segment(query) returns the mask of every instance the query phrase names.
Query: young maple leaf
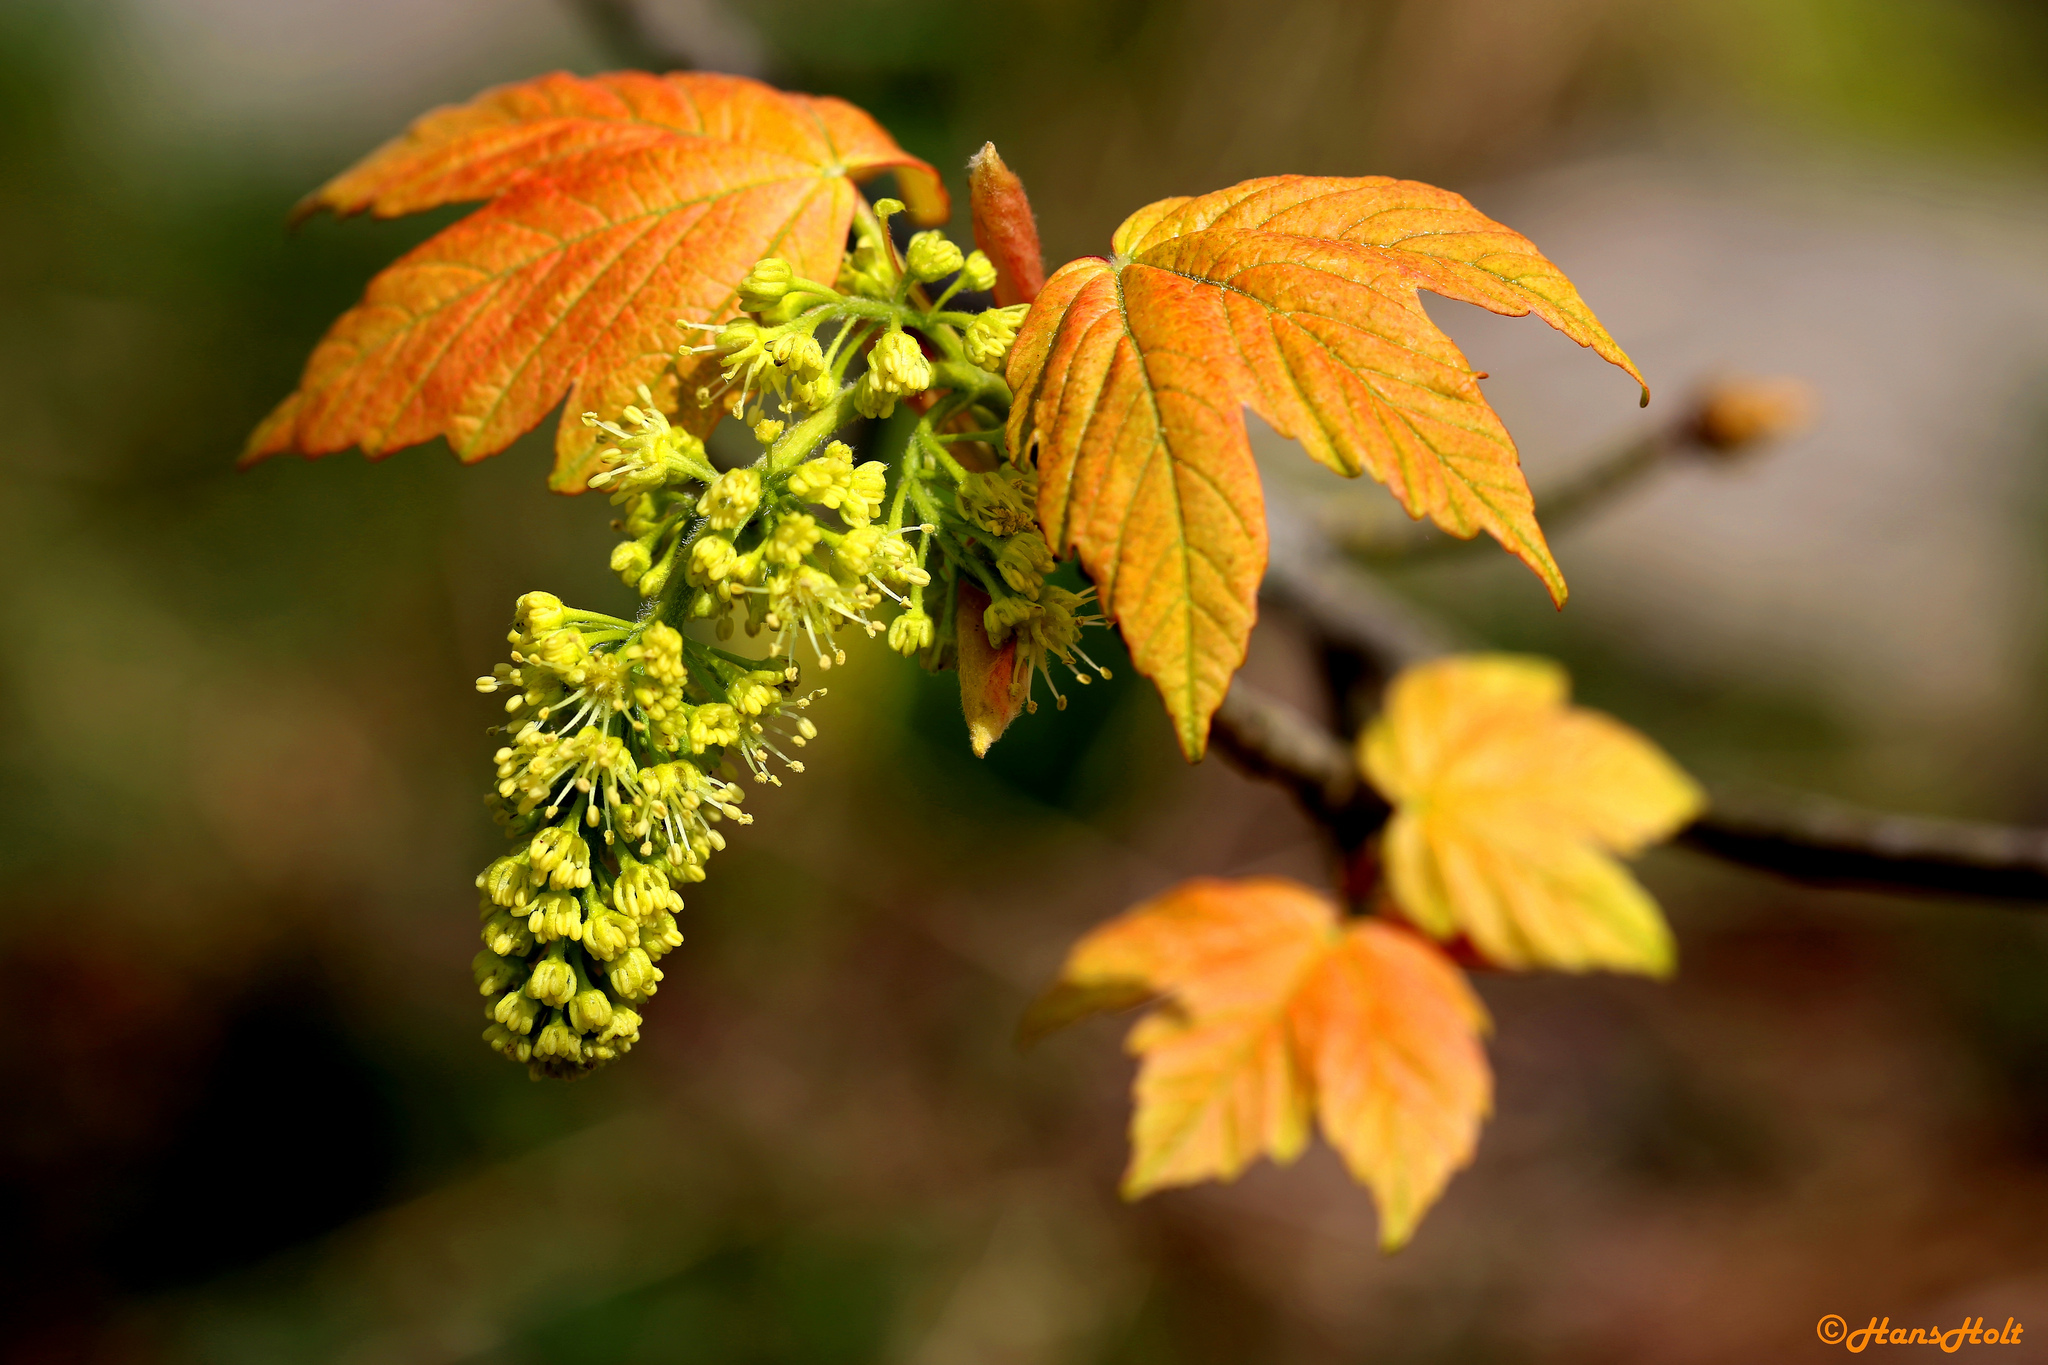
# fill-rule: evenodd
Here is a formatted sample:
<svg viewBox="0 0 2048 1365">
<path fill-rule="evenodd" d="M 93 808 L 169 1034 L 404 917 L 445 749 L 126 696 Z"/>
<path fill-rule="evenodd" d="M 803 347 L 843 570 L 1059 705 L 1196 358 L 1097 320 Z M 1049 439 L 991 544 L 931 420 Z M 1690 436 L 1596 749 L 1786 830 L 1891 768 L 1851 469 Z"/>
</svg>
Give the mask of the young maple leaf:
<svg viewBox="0 0 2048 1365">
<path fill-rule="evenodd" d="M 554 488 L 581 491 L 597 435 L 579 421 L 585 409 L 613 418 L 648 384 L 664 409 L 716 369 L 712 356 L 680 374 L 672 366 L 686 334 L 677 321 L 710 322 L 733 316 L 736 286 L 757 259 L 774 253 L 805 277 L 833 281 L 855 208 L 855 181 L 891 169 L 915 221 L 934 225 L 949 217 L 948 197 L 934 169 L 903 151 L 869 115 L 837 99 L 788 94 L 742 77 L 624 72 L 582 79 L 562 72 L 490 90 L 467 105 L 437 110 L 307 199 L 297 211 L 394 216 L 461 201 L 490 202 L 407 254 L 372 280 L 361 303 L 339 318 L 312 354 L 298 388 L 250 437 L 244 462 L 291 450 L 313 457 L 359 446 L 371 458 L 442 435 L 465 463 L 499 452 L 567 397 L 556 440 Z"/>
<path fill-rule="evenodd" d="M 1071 951 L 1058 981 L 1025 1018 L 1027 1038 L 1095 1012 L 1159 1000 L 1131 1031 L 1126 1047 L 1140 1057 L 1124 1195 L 1134 1199 L 1157 1189 L 1211 1179 L 1232 1180 L 1261 1154 L 1287 1164 L 1304 1149 L 1312 1116 L 1355 1178 L 1371 1190 L 1380 1215 L 1383 1246 L 1404 1244 L 1453 1172 L 1468 1163 L 1491 1104 L 1491 1074 L 1479 1041 L 1488 1019 L 1458 969 L 1424 939 L 1383 919 L 1342 921 L 1330 899 L 1286 879 L 1201 880 L 1190 881 L 1088 933 Z"/>
<path fill-rule="evenodd" d="M 1648 739 L 1601 713 L 1569 706 L 1565 670 L 1545 659 L 1473 654 L 1406 669 L 1390 685 L 1384 710 L 1359 741 L 1363 772 L 1395 809 L 1383 836 L 1382 855 L 1394 900 L 1410 923 L 1440 939 L 1463 933 L 1486 959 L 1505 967 L 1601 968 L 1665 976 L 1674 965 L 1671 933 L 1651 896 L 1611 854 L 1630 855 L 1676 831 L 1705 807 L 1701 789 Z"/>
<path fill-rule="evenodd" d="M 1479 213 L 1459 195 L 1406 180 L 1285 176 L 1253 180 L 1201 197 L 1163 200 L 1131 214 L 1113 236 L 1113 257 L 1072 261 L 1049 278 L 1021 329 L 1006 372 L 1017 397 L 1008 428 L 1012 452 L 1037 451 L 1043 529 L 1056 549 L 1076 548 L 1126 636 L 1136 666 L 1159 686 L 1189 758 L 1203 753 L 1210 719 L 1244 654 L 1267 553 L 1262 494 L 1241 411 L 1246 404 L 1324 464 L 1346 475 L 1370 472 L 1409 510 L 1464 538 L 1484 529 L 1532 567 L 1561 605 L 1567 590 L 1536 520 L 1514 446 L 1463 355 L 1422 310 L 1420 288 L 1513 317 L 1533 313 L 1641 381 L 1641 375 L 1559 270 L 1527 239 Z"/>
</svg>

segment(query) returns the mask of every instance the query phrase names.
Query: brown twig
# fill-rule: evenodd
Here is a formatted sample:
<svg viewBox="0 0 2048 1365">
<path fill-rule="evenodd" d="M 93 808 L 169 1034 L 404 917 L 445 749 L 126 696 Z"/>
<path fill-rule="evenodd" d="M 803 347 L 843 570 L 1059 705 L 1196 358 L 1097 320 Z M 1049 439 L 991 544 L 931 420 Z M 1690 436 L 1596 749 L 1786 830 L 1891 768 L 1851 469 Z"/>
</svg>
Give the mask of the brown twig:
<svg viewBox="0 0 2048 1365">
<path fill-rule="evenodd" d="M 1676 836 L 1688 846 L 1728 861 L 1810 884 L 2048 904 L 2048 830 L 1871 811 L 1807 793 L 1714 791 L 1708 812 Z M 1472 646 L 1450 626 L 1392 592 L 1342 554 L 1311 520 L 1275 498 L 1269 504 L 1272 551 L 1261 599 L 1292 611 L 1316 632 L 1327 649 L 1363 660 L 1365 676 L 1381 680 L 1406 666 Z M 1387 806 L 1358 776 L 1344 738 L 1296 710 L 1238 681 L 1214 719 L 1217 746 L 1248 772 L 1286 786 L 1343 850 L 1356 851 L 1387 819 Z M 1693 444 L 1727 451 L 1783 431 L 1792 423 L 1794 389 L 1780 384 L 1713 390 L 1685 419 Z"/>
</svg>

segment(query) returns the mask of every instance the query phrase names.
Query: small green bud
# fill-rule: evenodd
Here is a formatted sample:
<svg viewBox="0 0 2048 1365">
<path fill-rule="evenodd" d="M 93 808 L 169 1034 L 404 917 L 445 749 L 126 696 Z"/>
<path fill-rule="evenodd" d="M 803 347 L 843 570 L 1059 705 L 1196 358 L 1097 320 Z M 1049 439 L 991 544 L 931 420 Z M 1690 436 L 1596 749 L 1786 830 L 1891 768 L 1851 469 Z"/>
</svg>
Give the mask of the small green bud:
<svg viewBox="0 0 2048 1365">
<path fill-rule="evenodd" d="M 614 994 L 623 1000 L 635 1000 L 654 994 L 663 975 L 643 949 L 636 947 L 623 952 L 609 964 L 608 977 Z"/>
<path fill-rule="evenodd" d="M 856 410 L 860 415 L 871 420 L 883 420 L 892 415 L 895 407 L 896 395 L 881 390 L 876 384 L 874 371 L 870 370 L 862 375 L 858 383 L 854 386 L 853 403 Z"/>
<path fill-rule="evenodd" d="M 675 558 L 671 556 L 665 556 L 662 562 L 654 566 L 637 580 L 634 588 L 641 597 L 648 598 L 658 596 L 663 590 L 672 574 Z"/>
<path fill-rule="evenodd" d="M 913 395 L 929 389 L 932 383 L 931 367 L 916 339 L 904 331 L 888 331 L 870 348 L 868 377 L 878 391 L 898 397 Z"/>
<path fill-rule="evenodd" d="M 992 602 L 984 612 L 984 629 L 992 645 L 999 648 L 1006 642 L 1017 627 L 1042 611 L 1038 604 L 1025 597 L 1003 597 Z"/>
<path fill-rule="evenodd" d="M 930 646 L 935 634 L 934 625 L 930 617 L 919 608 L 901 614 L 890 624 L 887 635 L 888 646 L 898 654 L 909 657 Z"/>
<path fill-rule="evenodd" d="M 522 907 L 529 899 L 530 885 L 527 860 L 523 856 L 507 855 L 494 860 L 476 880 L 477 887 L 485 892 L 492 903 L 504 907 Z"/>
<path fill-rule="evenodd" d="M 539 942 L 549 942 L 562 939 L 574 940 L 581 937 L 582 917 L 579 901 L 573 893 L 561 890 L 552 890 L 539 895 L 531 905 L 527 922 L 529 930 Z"/>
<path fill-rule="evenodd" d="M 473 975 L 480 993 L 485 996 L 497 996 L 518 982 L 527 969 L 523 961 L 498 955 L 486 950 L 474 957 L 472 965 Z"/>
<path fill-rule="evenodd" d="M 500 1024 L 494 1023 L 483 1033 L 483 1039 L 496 1051 L 515 1061 L 523 1063 L 528 1062 L 532 1054 L 532 1041 Z"/>
<path fill-rule="evenodd" d="M 530 862 L 536 874 L 545 876 L 550 886 L 559 890 L 576 889 L 590 885 L 589 856 L 588 845 L 574 829 L 567 826 L 549 826 L 535 835 L 529 847 Z"/>
<path fill-rule="evenodd" d="M 737 712 L 728 704 L 712 703 L 693 708 L 689 724 L 689 735 L 694 751 L 700 753 L 710 748 L 728 746 L 738 743 L 740 732 L 740 722 Z"/>
<path fill-rule="evenodd" d="M 1003 542 L 996 555 L 997 567 L 1005 581 L 1014 589 L 1033 599 L 1038 598 L 1043 578 L 1053 570 L 1054 563 L 1042 535 L 1035 530 L 1018 533 Z"/>
<path fill-rule="evenodd" d="M 790 262 L 778 257 L 768 257 L 758 260 L 739 286 L 738 294 L 740 306 L 749 313 L 761 313 L 779 303 L 789 291 L 794 275 Z"/>
<path fill-rule="evenodd" d="M 610 557 L 610 568 L 628 587 L 636 587 L 643 576 L 649 572 L 652 566 L 651 554 L 648 546 L 643 542 L 636 540 L 622 542 L 615 546 Z"/>
<path fill-rule="evenodd" d="M 613 1015 L 613 1004 L 601 989 L 591 987 L 580 991 L 571 1000 L 566 1011 L 569 1021 L 580 1033 L 591 1033 L 605 1029 L 611 1022 Z"/>
<path fill-rule="evenodd" d="M 959 271 L 964 264 L 961 249 L 937 230 L 918 232 L 910 240 L 906 254 L 906 266 L 912 277 L 920 282 L 932 282 Z"/>
<path fill-rule="evenodd" d="M 737 555 L 731 539 L 716 535 L 702 535 L 692 548 L 689 567 L 689 577 L 691 582 L 706 586 L 714 585 L 728 573 Z"/>
<path fill-rule="evenodd" d="M 500 997 L 492 1011 L 492 1018 L 498 1023 L 518 1034 L 529 1034 L 543 1007 L 538 1000 L 523 992 L 514 990 Z"/>
<path fill-rule="evenodd" d="M 611 962 L 621 953 L 639 945 L 639 929 L 633 920 L 615 911 L 602 910 L 593 914 L 584 928 L 582 943 L 586 950 L 602 962 Z"/>
<path fill-rule="evenodd" d="M 800 329 L 786 332 L 778 337 L 769 349 L 771 359 L 788 370 L 799 379 L 809 379 L 822 373 L 824 369 L 823 351 L 813 335 Z"/>
<path fill-rule="evenodd" d="M 536 1000 L 552 1006 L 563 1005 L 575 991 L 575 973 L 565 958 L 562 942 L 557 940 L 546 958 L 535 965 L 524 988 L 526 994 Z"/>
<path fill-rule="evenodd" d="M 656 958 L 682 944 L 684 940 L 672 915 L 663 910 L 651 913 L 641 927 L 641 947 L 647 951 L 651 958 Z"/>
<path fill-rule="evenodd" d="M 516 623 L 519 632 L 532 640 L 561 628 L 566 619 L 564 605 L 556 595 L 543 592 L 530 592 L 520 597 L 516 604 Z"/>
<path fill-rule="evenodd" d="M 818 544 L 822 535 L 814 517 L 803 513 L 786 513 L 778 519 L 773 533 L 764 543 L 764 553 L 768 562 L 783 565 L 796 565 Z"/>
<path fill-rule="evenodd" d="M 482 925 L 481 936 L 484 947 L 490 952 L 501 957 L 522 957 L 533 949 L 534 941 L 523 916 L 516 918 L 510 913 L 500 911 Z"/>
<path fill-rule="evenodd" d="M 887 465 L 878 461 L 868 461 L 854 468 L 849 482 L 848 495 L 839 502 L 840 516 L 851 526 L 857 527 L 867 524 L 879 515 L 887 490 Z"/>
<path fill-rule="evenodd" d="M 533 1048 L 535 1058 L 555 1057 L 572 1065 L 583 1061 L 583 1042 L 557 1012 L 549 1020 L 536 1039 Z"/>
<path fill-rule="evenodd" d="M 877 217 L 884 221 L 905 211 L 905 206 L 903 202 L 893 197 L 886 197 L 875 201 L 873 207 Z"/>
<path fill-rule="evenodd" d="M 1014 305 L 1009 307 L 992 309 L 977 314 L 966 330 L 963 343 L 967 359 L 978 367 L 991 372 L 1000 372 L 1012 348 L 1028 306 Z"/>
<path fill-rule="evenodd" d="M 987 292 L 993 289 L 997 279 L 997 271 L 991 260 L 979 249 L 967 254 L 961 269 L 962 289 L 975 292 Z"/>
<path fill-rule="evenodd" d="M 762 487 L 760 470 L 750 467 L 727 471 L 711 484 L 701 500 L 700 507 L 714 529 L 730 531 L 738 529 L 750 519 L 760 502 Z"/>
</svg>

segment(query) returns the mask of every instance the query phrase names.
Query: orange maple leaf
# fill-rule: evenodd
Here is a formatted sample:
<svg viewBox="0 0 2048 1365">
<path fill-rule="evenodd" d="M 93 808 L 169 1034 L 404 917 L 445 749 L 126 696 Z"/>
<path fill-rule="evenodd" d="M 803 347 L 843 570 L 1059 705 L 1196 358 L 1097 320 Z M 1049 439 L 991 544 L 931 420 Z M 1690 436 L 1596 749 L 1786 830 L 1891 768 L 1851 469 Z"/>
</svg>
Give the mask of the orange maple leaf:
<svg viewBox="0 0 2048 1365">
<path fill-rule="evenodd" d="M 1357 1180 L 1373 1191 L 1386 1247 L 1403 1244 L 1453 1172 L 1468 1163 L 1491 1103 L 1491 1074 L 1479 1041 L 1488 1019 L 1460 972 L 1421 936 L 1380 919 L 1342 921 L 1330 899 L 1290 880 L 1193 880 L 1093 930 L 1075 945 L 1056 984 L 1026 1016 L 1027 1038 L 1095 1012 L 1159 1000 L 1132 1030 L 1126 1046 L 1141 1058 L 1131 1127 L 1132 1155 L 1122 1187 L 1127 1198 L 1206 1179 L 1232 1180 L 1261 1154 L 1287 1164 L 1305 1147 L 1311 1116 Z"/>
<path fill-rule="evenodd" d="M 553 487 L 580 492 L 596 436 L 578 420 L 585 409 L 613 417 L 647 384 L 665 409 L 713 368 L 711 357 L 678 375 L 674 354 L 687 335 L 677 321 L 714 322 L 733 315 L 736 285 L 758 258 L 777 253 L 804 276 L 832 281 L 849 231 L 859 179 L 891 169 L 917 222 L 944 222 L 949 199 L 933 167 L 903 152 L 869 115 L 837 99 L 791 94 L 729 75 L 618 73 L 584 79 L 561 72 L 488 91 L 467 105 L 439 109 L 300 204 L 299 217 L 321 209 L 389 217 L 454 202 L 490 201 L 385 269 L 314 350 L 298 387 L 250 437 L 244 462 L 291 450 L 313 457 L 359 446 L 371 458 L 442 435 L 466 463 L 498 453 L 568 396 L 557 434 Z"/>
<path fill-rule="evenodd" d="M 1009 362 L 1011 451 L 1039 462 L 1041 522 L 1056 549 L 1076 548 L 1125 634 L 1137 667 L 1159 686 L 1190 759 L 1203 753 L 1209 720 L 1244 655 L 1267 551 L 1262 492 L 1244 426 L 1245 404 L 1340 474 L 1372 473 L 1410 511 L 1463 538 L 1485 530 L 1533 568 L 1561 605 L 1566 586 L 1542 536 L 1514 446 L 1462 354 L 1421 308 L 1421 288 L 1513 317 L 1533 313 L 1642 381 L 1640 374 L 1561 273 L 1524 237 L 1482 215 L 1459 195 L 1406 180 L 1285 176 L 1254 180 L 1201 197 L 1163 200 L 1131 214 L 1113 236 L 1113 257 L 1075 260 L 1052 275 L 1026 318 Z"/>
</svg>

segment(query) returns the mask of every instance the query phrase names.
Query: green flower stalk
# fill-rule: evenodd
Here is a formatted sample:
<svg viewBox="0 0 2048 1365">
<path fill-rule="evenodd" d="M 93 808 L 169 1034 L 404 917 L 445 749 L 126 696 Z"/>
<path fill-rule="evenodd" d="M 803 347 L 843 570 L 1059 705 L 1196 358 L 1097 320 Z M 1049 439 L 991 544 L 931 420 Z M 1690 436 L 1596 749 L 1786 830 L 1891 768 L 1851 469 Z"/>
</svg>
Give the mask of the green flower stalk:
<svg viewBox="0 0 2048 1365">
<path fill-rule="evenodd" d="M 609 567 L 642 600 L 631 619 L 571 608 L 549 593 L 529 593 L 516 603 L 510 660 L 477 682 L 481 692 L 508 694 L 490 806 L 511 847 L 477 877 L 483 947 L 472 965 L 488 1023 L 484 1041 L 540 1077 L 575 1078 L 625 1054 L 639 1041 L 643 1008 L 665 979 L 659 959 L 682 945 L 683 886 L 704 880 L 729 826 L 749 824 L 740 779 L 774 783 L 804 767 L 794 754 L 819 734 L 807 711 L 824 691 L 798 693 L 802 657 L 822 671 L 846 661 L 845 636 L 885 637 L 891 651 L 942 666 L 959 583 L 989 594 L 985 625 L 995 646 L 1016 645 L 1021 705 L 1031 710 L 1030 681 L 1058 658 L 1086 682 L 1078 640 L 1086 598 L 1048 584 L 1055 560 L 1035 525 L 1036 475 L 1027 465 L 972 469 L 949 448 L 964 437 L 986 442 L 1007 417 L 1008 392 L 997 378 L 1022 310 L 968 315 L 944 307 L 958 289 L 988 289 L 993 267 L 932 231 L 918 234 L 900 263 L 882 228 L 897 206 L 886 200 L 858 222 L 859 240 L 832 285 L 804 279 L 779 257 L 758 261 L 737 288 L 743 314 L 683 354 L 720 356 L 724 383 L 693 395 L 700 406 L 731 409 L 761 447 L 753 462 L 719 471 L 688 423 L 660 410 L 646 387 L 618 423 L 583 417 L 603 438 L 591 483 L 620 509 Z M 885 416 L 904 400 L 920 405 L 916 422 L 895 458 L 860 462 L 837 431 L 859 416 Z M 741 632 L 758 643 L 745 654 L 720 647 Z M 954 277 L 935 303 L 922 286 Z"/>
</svg>

